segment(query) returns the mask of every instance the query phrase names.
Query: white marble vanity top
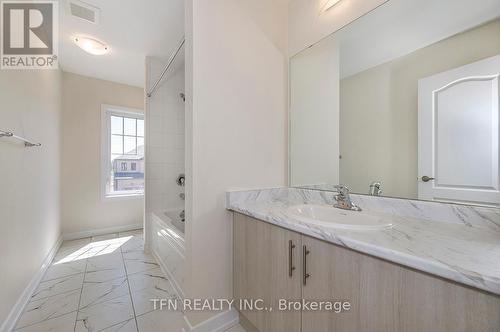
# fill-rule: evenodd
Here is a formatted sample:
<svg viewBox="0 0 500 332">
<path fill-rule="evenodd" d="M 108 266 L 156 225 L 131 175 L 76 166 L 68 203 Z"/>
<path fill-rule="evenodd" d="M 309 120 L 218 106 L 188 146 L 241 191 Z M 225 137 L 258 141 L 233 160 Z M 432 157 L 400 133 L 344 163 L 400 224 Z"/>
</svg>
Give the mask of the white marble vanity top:
<svg viewBox="0 0 500 332">
<path fill-rule="evenodd" d="M 334 193 L 292 188 L 270 189 L 246 191 L 232 191 L 227 193 L 227 209 L 235 211 L 303 234 L 422 271 L 500 295 L 500 213 L 498 209 L 385 198 L 375 198 L 353 194 L 351 199 L 367 213 L 371 211 L 378 214 L 384 213 L 393 224 L 392 228 L 373 231 L 356 231 L 337 229 L 310 224 L 293 217 L 287 210 L 291 206 L 299 204 L 332 204 Z"/>
</svg>

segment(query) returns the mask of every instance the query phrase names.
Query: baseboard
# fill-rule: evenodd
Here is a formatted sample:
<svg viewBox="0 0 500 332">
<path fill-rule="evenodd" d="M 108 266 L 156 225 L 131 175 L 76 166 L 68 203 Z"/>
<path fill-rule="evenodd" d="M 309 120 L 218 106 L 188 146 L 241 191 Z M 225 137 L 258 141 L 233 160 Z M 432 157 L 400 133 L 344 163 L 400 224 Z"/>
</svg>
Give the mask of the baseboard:
<svg viewBox="0 0 500 332">
<path fill-rule="evenodd" d="M 61 245 L 63 240 L 62 236 L 60 236 L 44 260 L 38 271 L 35 274 L 19 298 L 4 322 L 3 323 L 0 328 L 0 332 L 11 332 L 14 328 L 25 307 L 29 301 L 32 295 L 38 286 L 44 275 L 46 271 L 50 265 Z"/>
<path fill-rule="evenodd" d="M 178 296 L 183 299 L 184 297 L 184 292 L 182 288 L 177 282 L 174 277 L 171 273 L 166 265 L 158 254 L 155 250 L 154 251 L 153 249 L 151 253 L 156 260 L 158 262 L 163 273 L 166 274 L 173 286 Z"/>
<path fill-rule="evenodd" d="M 68 240 L 72 240 L 101 235 L 112 233 L 122 232 L 140 229 L 144 228 L 142 223 L 137 224 L 133 224 L 129 225 L 119 226 L 104 228 L 92 230 L 78 232 L 68 233 L 63 234 L 63 240 L 67 241 Z"/>
<path fill-rule="evenodd" d="M 186 316 L 184 316 L 184 325 L 183 332 L 222 332 L 227 330 L 239 323 L 239 314 L 235 309 L 231 309 L 220 313 L 203 322 L 196 325 L 192 326 Z"/>
</svg>

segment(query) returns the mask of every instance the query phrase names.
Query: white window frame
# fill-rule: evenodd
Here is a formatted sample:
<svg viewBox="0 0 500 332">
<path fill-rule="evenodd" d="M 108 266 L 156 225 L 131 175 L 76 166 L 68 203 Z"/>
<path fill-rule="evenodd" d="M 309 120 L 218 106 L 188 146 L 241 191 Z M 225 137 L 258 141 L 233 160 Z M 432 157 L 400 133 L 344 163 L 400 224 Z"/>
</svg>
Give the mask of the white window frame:
<svg viewBox="0 0 500 332">
<path fill-rule="evenodd" d="M 114 105 L 102 104 L 101 107 L 101 186 L 101 199 L 104 201 L 129 200 L 134 199 L 143 199 L 144 193 L 133 192 L 124 194 L 107 194 L 107 187 L 108 175 L 111 172 L 109 159 L 111 154 L 111 116 L 132 117 L 144 120 L 144 114 L 142 110 Z"/>
</svg>

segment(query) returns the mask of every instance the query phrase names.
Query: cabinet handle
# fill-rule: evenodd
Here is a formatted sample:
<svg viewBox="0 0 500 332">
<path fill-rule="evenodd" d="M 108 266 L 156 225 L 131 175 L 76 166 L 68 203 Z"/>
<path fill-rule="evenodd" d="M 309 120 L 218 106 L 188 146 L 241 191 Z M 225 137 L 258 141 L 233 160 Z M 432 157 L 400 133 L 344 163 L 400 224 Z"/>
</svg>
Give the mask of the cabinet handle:
<svg viewBox="0 0 500 332">
<path fill-rule="evenodd" d="M 306 245 L 303 245 L 303 283 L 304 287 L 307 283 L 307 279 L 311 276 L 309 275 L 311 274 L 307 273 L 307 255 L 311 252 L 307 249 Z"/>
<path fill-rule="evenodd" d="M 296 246 L 294 245 L 292 240 L 289 240 L 289 253 L 288 258 L 289 262 L 289 277 L 292 277 L 293 275 L 293 271 L 296 269 L 294 265 L 293 267 L 293 250 Z"/>
</svg>

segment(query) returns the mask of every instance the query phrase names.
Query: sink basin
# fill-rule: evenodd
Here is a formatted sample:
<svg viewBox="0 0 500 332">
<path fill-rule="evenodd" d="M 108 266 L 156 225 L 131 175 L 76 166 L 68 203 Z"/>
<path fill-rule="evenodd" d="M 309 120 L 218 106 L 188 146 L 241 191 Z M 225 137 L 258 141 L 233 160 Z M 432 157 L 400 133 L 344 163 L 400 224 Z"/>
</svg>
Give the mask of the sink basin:
<svg viewBox="0 0 500 332">
<path fill-rule="evenodd" d="M 329 206 L 323 205 L 296 205 L 288 208 L 288 213 L 293 217 L 303 222 L 326 227 L 350 230 L 380 230 L 392 227 L 393 224 L 384 217 L 374 214 L 370 214 L 362 212 L 344 210 Z"/>
</svg>

